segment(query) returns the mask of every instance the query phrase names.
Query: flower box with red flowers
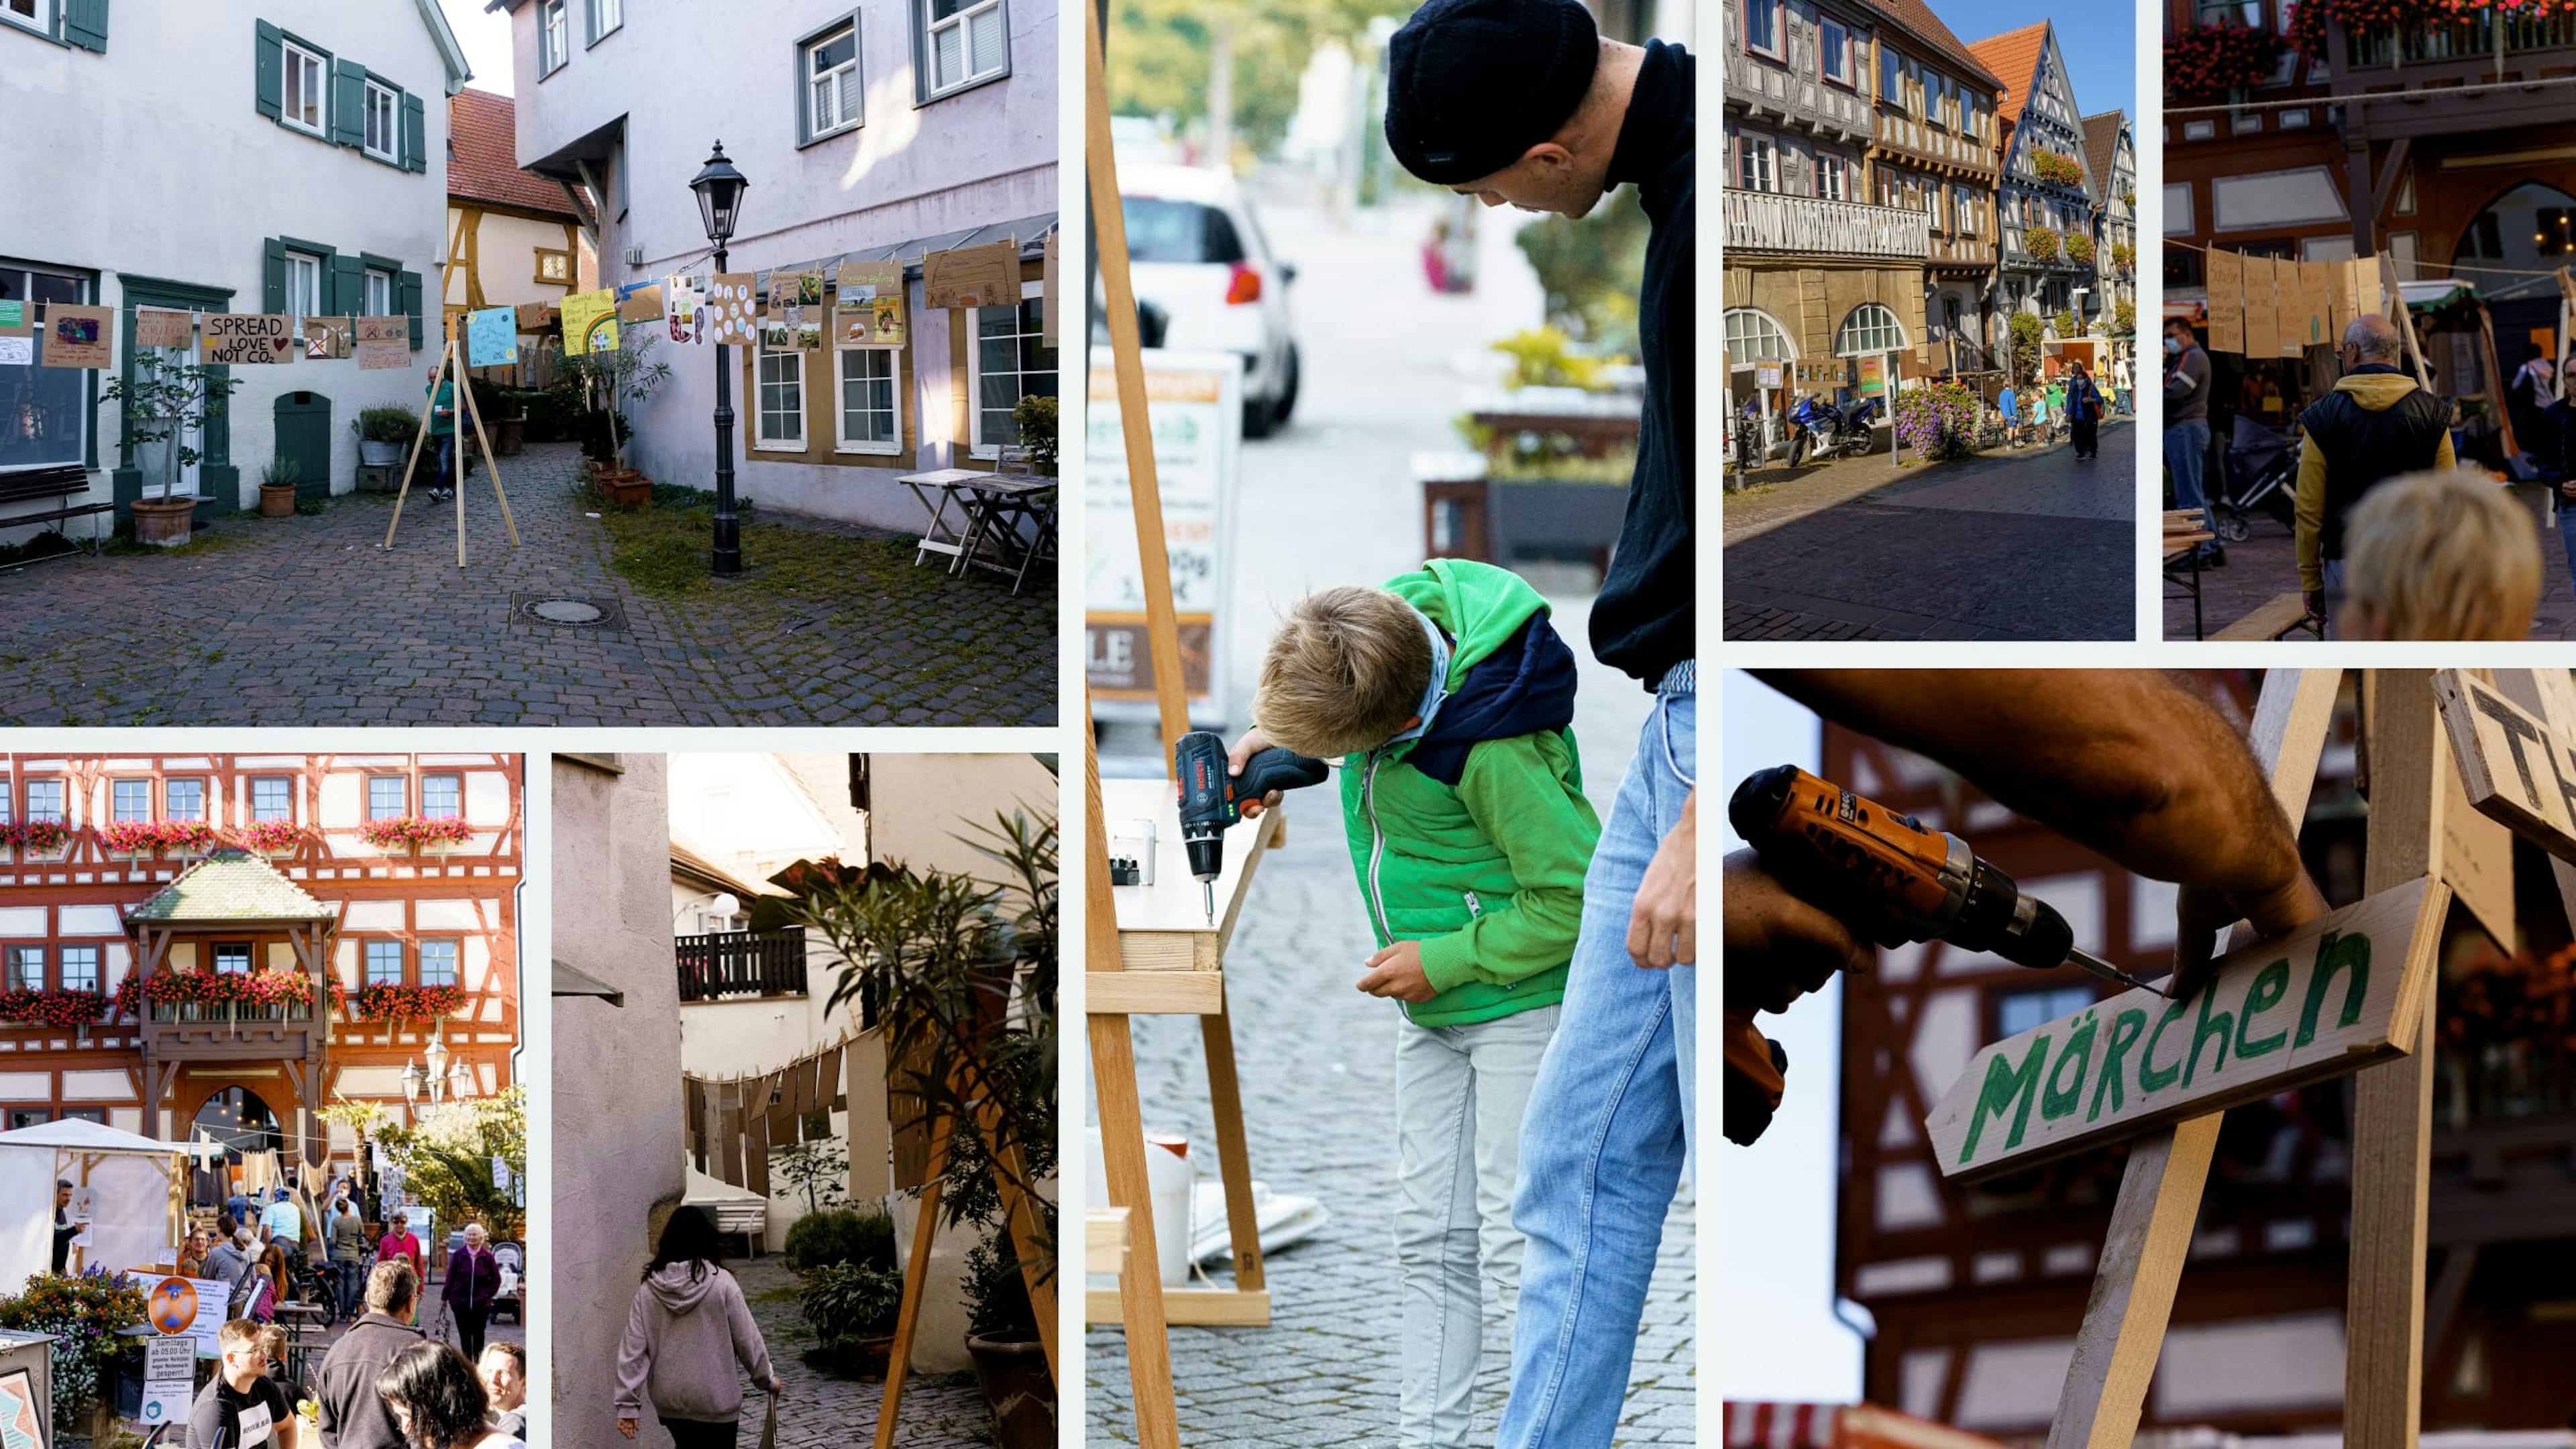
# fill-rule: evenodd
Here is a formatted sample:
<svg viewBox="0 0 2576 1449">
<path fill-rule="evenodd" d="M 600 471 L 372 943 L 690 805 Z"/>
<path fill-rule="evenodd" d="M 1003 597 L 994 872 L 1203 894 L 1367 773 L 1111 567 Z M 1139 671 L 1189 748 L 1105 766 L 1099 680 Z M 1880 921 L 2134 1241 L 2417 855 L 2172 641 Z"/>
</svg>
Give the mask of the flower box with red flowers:
<svg viewBox="0 0 2576 1449">
<path fill-rule="evenodd" d="M 2090 237 L 2081 233 L 2067 233 L 2064 238 L 2064 248 L 2069 258 L 2079 264 L 2089 266 L 2094 262 L 2096 253 L 2095 245 Z"/>
<path fill-rule="evenodd" d="M 240 828 L 235 837 L 243 847 L 251 851 L 272 855 L 290 854 L 300 849 L 305 839 L 304 829 L 290 821 L 277 820 L 257 822 Z"/>
<path fill-rule="evenodd" d="M 0 992 L 0 1022 L 41 1025 L 67 1029 L 86 1027 L 98 1023 L 107 1013 L 108 1001 L 103 993 L 91 991 L 36 990 L 14 989 Z"/>
<path fill-rule="evenodd" d="M 463 819 L 454 817 L 407 817 L 368 820 L 359 827 L 360 839 L 381 850 L 391 851 L 406 848 L 444 851 L 471 838 L 472 830 Z"/>
<path fill-rule="evenodd" d="M 2035 147 L 2031 154 L 2032 168 L 2042 181 L 2064 186 L 2082 186 L 2084 179 L 2082 164 L 2070 156 Z"/>
<path fill-rule="evenodd" d="M 212 826 L 202 821 L 165 820 L 161 821 L 119 821 L 100 827 L 98 833 L 101 846 L 112 853 L 138 857 L 159 853 L 178 854 L 203 850 L 214 843 L 217 834 Z"/>
<path fill-rule="evenodd" d="M 33 854 L 44 855 L 60 850 L 69 840 L 71 833 L 69 826 L 60 821 L 40 820 L 13 824 L 0 821 L 0 847 L 15 847 Z"/>
<path fill-rule="evenodd" d="M 356 1000 L 357 1015 L 363 1019 L 390 1020 L 425 1019 L 452 1015 L 466 1006 L 466 992 L 459 986 L 416 986 L 397 984 L 374 984 L 360 988 Z"/>
<path fill-rule="evenodd" d="M 2230 23 L 2191 29 L 2175 37 L 2165 48 L 2166 80 L 2171 95 L 2193 99 L 2217 97 L 2269 83 L 2276 76 L 2285 41 L 2275 32 Z M 2316 0 L 2307 0 L 2295 8 L 2308 11 Z"/>
<path fill-rule="evenodd" d="M 119 1014 L 137 1014 L 148 1003 L 156 1020 L 305 1019 L 314 996 L 312 979 L 292 968 L 271 968 L 251 973 L 162 970 L 139 982 L 130 979 L 120 986 L 116 1001 Z M 331 984 L 330 1000 L 337 1006 L 343 993 L 336 981 Z"/>
<path fill-rule="evenodd" d="M 2055 261 L 2061 252 L 2061 236 L 2057 232 L 2039 228 L 2027 228 L 2024 233 L 2024 247 L 2031 255 L 2041 261 Z"/>
</svg>

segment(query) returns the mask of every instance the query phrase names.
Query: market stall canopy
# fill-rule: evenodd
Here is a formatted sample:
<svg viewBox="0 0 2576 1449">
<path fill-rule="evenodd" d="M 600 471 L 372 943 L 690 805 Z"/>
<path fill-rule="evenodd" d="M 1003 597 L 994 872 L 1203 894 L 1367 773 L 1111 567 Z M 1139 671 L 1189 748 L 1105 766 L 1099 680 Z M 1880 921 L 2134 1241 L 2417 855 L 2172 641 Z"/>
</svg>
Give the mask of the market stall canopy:
<svg viewBox="0 0 2576 1449">
<path fill-rule="evenodd" d="M 220 849 L 193 865 L 128 913 L 127 921 L 180 925 L 195 923 L 228 924 L 271 922 L 336 921 L 339 913 L 304 891 L 266 860 L 239 849 Z"/>
<path fill-rule="evenodd" d="M 167 1260 L 171 1246 L 174 1181 L 181 1158 L 222 1151 L 210 1144 L 166 1142 L 85 1120 L 71 1119 L 0 1133 L 0 1295 L 19 1293 L 31 1277 L 51 1270 L 55 1183 L 64 1179 L 96 1191 L 97 1206 L 91 1221 L 92 1244 L 83 1251 L 84 1264 L 120 1270 Z"/>
<path fill-rule="evenodd" d="M 926 254 L 1016 239 L 1023 261 L 1042 258 L 1045 238 L 1056 230 L 1058 213 L 1051 211 L 1013 220 L 910 240 L 893 245 L 846 252 L 761 270 L 756 279 L 760 294 L 766 296 L 773 271 L 820 271 L 829 283 L 842 264 L 893 260 L 904 262 L 906 281 L 920 279 L 922 259 Z"/>
<path fill-rule="evenodd" d="M 2401 281 L 2399 285 L 2410 310 L 2436 311 L 2460 302 L 2475 302 L 2477 294 L 2473 284 L 2454 278 Z"/>
<path fill-rule="evenodd" d="M 82 1119 L 68 1119 L 0 1133 L 0 1148 L 52 1148 L 76 1152 L 142 1155 L 222 1155 L 222 1147 L 209 1143 L 163 1141 Z"/>
</svg>

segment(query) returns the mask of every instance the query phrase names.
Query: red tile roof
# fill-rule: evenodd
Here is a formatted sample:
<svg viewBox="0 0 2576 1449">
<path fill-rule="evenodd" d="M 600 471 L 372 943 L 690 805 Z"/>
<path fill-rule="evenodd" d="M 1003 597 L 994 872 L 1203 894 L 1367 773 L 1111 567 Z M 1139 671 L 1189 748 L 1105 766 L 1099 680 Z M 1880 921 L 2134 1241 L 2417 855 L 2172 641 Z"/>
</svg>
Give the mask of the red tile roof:
<svg viewBox="0 0 2576 1449">
<path fill-rule="evenodd" d="M 2003 81 L 2008 93 L 1999 113 L 2008 121 L 2017 121 L 2024 107 L 2048 33 L 2049 21 L 2044 21 L 1969 44 L 1967 48 Z"/>
<path fill-rule="evenodd" d="M 515 161 L 514 103 L 511 98 L 467 87 L 450 99 L 450 163 L 447 183 L 451 198 L 542 212 L 570 220 L 580 220 L 559 184 L 518 167 Z"/>
<path fill-rule="evenodd" d="M 2093 179 L 2093 194 L 2097 201 L 2104 197 L 2113 175 L 2118 137 L 2125 119 L 2123 112 L 2113 111 L 2082 118 L 2086 162 Z"/>
<path fill-rule="evenodd" d="M 2001 90 L 2003 84 L 1974 53 L 1955 36 L 1923 0 L 1873 0 L 1875 8 L 1926 44 L 1946 60 L 1966 73 L 1964 79 L 1985 82 L 1990 89 Z"/>
</svg>

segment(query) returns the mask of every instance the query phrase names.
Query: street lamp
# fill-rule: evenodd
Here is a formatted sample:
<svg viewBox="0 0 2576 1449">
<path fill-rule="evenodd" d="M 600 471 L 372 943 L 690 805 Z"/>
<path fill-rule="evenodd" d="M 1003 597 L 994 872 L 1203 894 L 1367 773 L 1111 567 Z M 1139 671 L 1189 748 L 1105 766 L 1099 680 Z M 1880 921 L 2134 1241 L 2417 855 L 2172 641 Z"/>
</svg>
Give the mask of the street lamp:
<svg viewBox="0 0 2576 1449">
<path fill-rule="evenodd" d="M 711 572 L 719 577 L 739 574 L 742 568 L 731 456 L 734 418 L 731 402 L 729 346 L 720 339 L 716 345 L 716 404 L 715 409 L 717 510 L 714 522 Z M 748 181 L 725 157 L 719 140 L 699 175 L 690 184 L 698 199 L 706 236 L 714 246 L 714 269 L 721 275 L 729 265 L 725 245 L 735 231 L 739 205 Z"/>
<path fill-rule="evenodd" d="M 416 1105 L 424 1085 L 424 1074 L 416 1058 L 406 1065 L 401 1074 L 402 1088 L 407 1105 Z"/>
</svg>

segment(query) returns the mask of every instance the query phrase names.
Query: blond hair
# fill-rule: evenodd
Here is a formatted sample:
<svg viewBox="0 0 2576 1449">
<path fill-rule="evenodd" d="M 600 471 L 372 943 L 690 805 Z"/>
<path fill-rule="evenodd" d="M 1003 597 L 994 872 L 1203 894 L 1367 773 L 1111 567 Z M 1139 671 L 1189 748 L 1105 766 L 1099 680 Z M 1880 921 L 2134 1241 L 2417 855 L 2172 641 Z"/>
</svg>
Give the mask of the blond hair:
<svg viewBox="0 0 2576 1449">
<path fill-rule="evenodd" d="M 1295 604 L 1265 651 L 1255 695 L 1252 715 L 1269 741 L 1301 754 L 1329 758 L 1375 748 L 1406 728 L 1431 680 L 1432 651 L 1421 619 L 1401 597 L 1380 588 L 1337 587 L 1306 596 Z"/>
<path fill-rule="evenodd" d="M 2435 470 L 2394 477 L 2371 488 L 2348 514 L 2344 532 L 2344 585 L 2348 607 L 2363 612 L 2364 631 L 2392 639 L 2465 640 L 2520 639 L 2528 637 L 2541 588 L 2542 559 L 2537 531 L 2529 514 L 2502 486 L 2472 472 Z"/>
</svg>

